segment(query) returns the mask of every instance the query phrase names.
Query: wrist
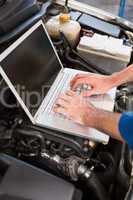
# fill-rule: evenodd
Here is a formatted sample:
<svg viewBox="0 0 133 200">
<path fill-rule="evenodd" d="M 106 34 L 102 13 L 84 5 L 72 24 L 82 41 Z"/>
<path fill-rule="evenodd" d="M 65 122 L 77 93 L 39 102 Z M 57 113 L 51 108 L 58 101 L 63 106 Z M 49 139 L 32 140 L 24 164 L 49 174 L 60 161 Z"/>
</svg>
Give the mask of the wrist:
<svg viewBox="0 0 133 200">
<path fill-rule="evenodd" d="M 113 74 L 108 78 L 111 80 L 109 80 L 112 87 L 112 88 L 115 87 L 116 87 L 124 83 L 123 79 L 124 80 L 123 74 L 119 73 L 121 72 L 117 72 Z"/>
<path fill-rule="evenodd" d="M 123 70 L 119 72 L 117 72 L 113 74 L 109 77 L 112 85 L 113 87 L 117 86 L 116 87 L 127 82 L 132 82 L 133 80 L 133 75 L 132 77 L 133 71 L 133 64 L 129 66 Z"/>
</svg>

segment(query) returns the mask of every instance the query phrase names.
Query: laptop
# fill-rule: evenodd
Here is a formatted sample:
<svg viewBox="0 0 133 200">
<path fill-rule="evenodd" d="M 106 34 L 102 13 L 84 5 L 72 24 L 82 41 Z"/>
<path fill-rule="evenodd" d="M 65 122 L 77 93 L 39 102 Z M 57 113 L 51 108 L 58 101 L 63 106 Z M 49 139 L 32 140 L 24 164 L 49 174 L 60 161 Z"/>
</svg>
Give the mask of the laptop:
<svg viewBox="0 0 133 200">
<path fill-rule="evenodd" d="M 0 55 L 0 72 L 3 78 L 15 96 L 17 100 L 33 124 L 39 126 L 49 128 L 53 130 L 60 131 L 65 134 L 70 134 L 91 140 L 104 143 L 108 143 L 109 139 L 109 136 L 105 134 L 94 129 L 77 124 L 61 115 L 53 113 L 53 107 L 57 98 L 60 93 L 70 90 L 70 82 L 74 76 L 78 73 L 88 73 L 83 71 L 66 68 L 64 68 L 61 62 L 53 45 L 44 25 L 42 20 L 41 20 L 35 24 Z M 113 111 L 116 89 L 114 89 L 105 95 L 101 95 L 94 97 L 86 99 L 92 102 L 96 106 L 108 110 Z"/>
</svg>

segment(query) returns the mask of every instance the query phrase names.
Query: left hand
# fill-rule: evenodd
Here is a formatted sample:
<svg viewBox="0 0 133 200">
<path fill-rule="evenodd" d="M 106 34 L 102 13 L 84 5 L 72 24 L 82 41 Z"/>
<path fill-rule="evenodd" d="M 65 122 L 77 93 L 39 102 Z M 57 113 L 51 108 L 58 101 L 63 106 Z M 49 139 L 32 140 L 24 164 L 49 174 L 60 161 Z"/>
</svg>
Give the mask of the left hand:
<svg viewBox="0 0 133 200">
<path fill-rule="evenodd" d="M 94 106 L 90 104 L 81 96 L 77 96 L 75 92 L 71 91 L 69 91 L 65 93 L 67 94 L 62 94 L 57 100 L 54 107 L 54 112 L 62 114 L 73 121 L 82 125 L 86 125 L 85 120 L 85 119 L 88 114 L 89 113 L 91 114 L 91 110 L 93 114 Z M 89 109 L 89 112 L 88 111 Z"/>
</svg>

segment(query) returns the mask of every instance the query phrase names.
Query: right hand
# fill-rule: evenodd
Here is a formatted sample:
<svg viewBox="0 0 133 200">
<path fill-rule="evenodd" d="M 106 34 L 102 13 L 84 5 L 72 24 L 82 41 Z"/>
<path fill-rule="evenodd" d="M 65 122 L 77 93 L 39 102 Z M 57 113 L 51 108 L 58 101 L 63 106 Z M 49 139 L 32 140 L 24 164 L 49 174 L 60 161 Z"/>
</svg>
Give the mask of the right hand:
<svg viewBox="0 0 133 200">
<path fill-rule="evenodd" d="M 78 85 L 83 84 L 87 84 L 91 86 L 92 88 L 91 90 L 83 92 L 83 96 L 89 96 L 97 94 L 103 94 L 107 92 L 107 91 L 113 87 L 113 83 L 112 76 L 107 76 L 101 75 L 90 73 L 86 74 L 77 74 L 73 79 L 70 84 L 72 90 L 75 91 L 78 86 Z"/>
</svg>

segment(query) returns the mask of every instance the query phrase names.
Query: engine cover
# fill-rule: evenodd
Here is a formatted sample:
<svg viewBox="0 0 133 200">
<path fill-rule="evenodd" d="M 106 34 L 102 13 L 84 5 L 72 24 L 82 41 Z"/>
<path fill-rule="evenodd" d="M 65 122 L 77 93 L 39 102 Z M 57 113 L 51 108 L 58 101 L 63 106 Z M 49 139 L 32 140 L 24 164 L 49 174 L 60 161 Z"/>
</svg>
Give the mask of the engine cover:
<svg viewBox="0 0 133 200">
<path fill-rule="evenodd" d="M 82 195 L 80 191 L 75 189 L 75 188 L 72 184 L 65 181 L 55 176 L 51 175 L 45 171 L 40 170 L 27 164 L 23 162 L 13 158 L 5 155 L 1 155 L 0 158 L 0 173 L 1 177 L 0 190 L 0 199 L 9 200 L 13 199 L 14 200 L 81 200 Z"/>
</svg>

